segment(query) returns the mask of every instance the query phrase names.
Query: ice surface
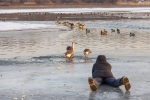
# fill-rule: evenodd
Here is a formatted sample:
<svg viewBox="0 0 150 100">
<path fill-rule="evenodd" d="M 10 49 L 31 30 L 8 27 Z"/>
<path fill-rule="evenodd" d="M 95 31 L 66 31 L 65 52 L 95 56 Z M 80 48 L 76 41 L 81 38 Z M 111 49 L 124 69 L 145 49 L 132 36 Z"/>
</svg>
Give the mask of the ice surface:
<svg viewBox="0 0 150 100">
<path fill-rule="evenodd" d="M 32 23 L 20 22 L 22 23 L 16 22 L 0 22 L 0 27 L 1 25 L 0 30 L 1 31 L 3 31 L 8 30 L 6 31 L 11 30 L 19 30 L 32 29 L 46 28 L 60 28 L 63 26 L 58 26 L 53 24 L 53 25 L 44 24 Z"/>
</svg>

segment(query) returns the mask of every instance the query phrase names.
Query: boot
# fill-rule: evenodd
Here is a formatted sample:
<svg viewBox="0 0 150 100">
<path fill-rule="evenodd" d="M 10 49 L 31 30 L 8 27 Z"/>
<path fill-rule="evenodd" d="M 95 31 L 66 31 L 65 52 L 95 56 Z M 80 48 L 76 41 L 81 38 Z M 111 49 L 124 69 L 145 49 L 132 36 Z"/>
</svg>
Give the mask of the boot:
<svg viewBox="0 0 150 100">
<path fill-rule="evenodd" d="M 127 77 L 123 77 L 123 84 L 125 85 L 125 89 L 128 91 L 131 87 L 130 82 L 129 84 L 129 79 Z"/>
<path fill-rule="evenodd" d="M 98 88 L 100 84 L 101 83 L 97 82 L 97 80 L 90 77 L 89 76 L 88 80 L 90 87 L 92 91 L 96 91 Z"/>
</svg>

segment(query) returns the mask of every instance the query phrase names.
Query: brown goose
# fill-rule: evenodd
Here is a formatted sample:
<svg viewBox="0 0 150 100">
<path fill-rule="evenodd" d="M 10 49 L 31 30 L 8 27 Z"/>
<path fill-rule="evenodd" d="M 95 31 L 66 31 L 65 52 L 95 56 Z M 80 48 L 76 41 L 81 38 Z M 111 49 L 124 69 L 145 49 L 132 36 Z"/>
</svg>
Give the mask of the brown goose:
<svg viewBox="0 0 150 100">
<path fill-rule="evenodd" d="M 72 42 L 72 46 L 67 46 L 66 50 L 68 51 L 65 53 L 66 58 L 66 62 L 68 62 L 69 58 L 72 62 L 73 61 L 74 53 L 75 52 L 74 49 L 74 44 L 78 44 L 76 42 Z"/>
<path fill-rule="evenodd" d="M 90 49 L 86 49 L 82 52 L 84 52 L 84 55 L 87 59 L 88 57 L 88 56 L 91 52 L 91 50 Z"/>
<path fill-rule="evenodd" d="M 84 23 L 83 23 L 79 25 L 79 28 L 83 30 L 87 29 L 86 28 Z"/>
<path fill-rule="evenodd" d="M 69 26 L 69 21 L 65 21 L 63 24 L 66 26 Z"/>
<path fill-rule="evenodd" d="M 76 24 L 74 23 L 70 23 L 71 29 L 75 28 Z"/>
<path fill-rule="evenodd" d="M 54 22 L 58 25 L 61 25 L 61 22 L 59 21 Z"/>
<path fill-rule="evenodd" d="M 107 30 L 106 32 L 104 28 L 104 32 L 102 31 L 101 30 L 101 35 L 103 35 L 107 36 Z"/>
</svg>

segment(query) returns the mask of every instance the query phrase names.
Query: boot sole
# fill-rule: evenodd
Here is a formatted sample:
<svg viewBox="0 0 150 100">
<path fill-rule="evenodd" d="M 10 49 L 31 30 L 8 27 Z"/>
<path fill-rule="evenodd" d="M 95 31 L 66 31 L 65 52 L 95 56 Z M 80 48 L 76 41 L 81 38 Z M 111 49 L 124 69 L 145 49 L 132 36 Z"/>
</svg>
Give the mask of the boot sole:
<svg viewBox="0 0 150 100">
<path fill-rule="evenodd" d="M 125 90 L 126 88 L 127 92 L 131 87 L 130 82 L 129 84 L 129 80 L 126 76 L 124 79 Z"/>
<path fill-rule="evenodd" d="M 92 91 L 96 91 L 98 88 L 95 84 L 94 80 L 92 79 L 94 78 L 89 77 L 88 81 L 91 89 Z"/>
</svg>

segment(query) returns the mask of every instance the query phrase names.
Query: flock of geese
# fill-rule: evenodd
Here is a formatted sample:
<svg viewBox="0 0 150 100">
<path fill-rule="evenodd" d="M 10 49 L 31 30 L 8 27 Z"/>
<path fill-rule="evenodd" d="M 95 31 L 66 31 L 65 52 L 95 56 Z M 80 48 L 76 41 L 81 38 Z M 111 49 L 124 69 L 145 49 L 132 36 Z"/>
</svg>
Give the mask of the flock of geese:
<svg viewBox="0 0 150 100">
<path fill-rule="evenodd" d="M 72 29 L 76 27 L 78 27 L 83 30 L 87 29 L 86 28 L 85 23 L 81 23 L 79 22 L 75 23 L 67 21 L 63 22 L 58 21 L 54 22 L 58 25 L 61 25 L 68 26 Z"/>
<path fill-rule="evenodd" d="M 83 23 L 78 22 L 76 23 L 72 23 L 68 21 L 63 22 L 63 23 L 59 21 L 54 22 L 58 25 L 64 24 L 62 25 L 67 26 L 68 26 L 72 29 L 76 27 L 77 27 L 83 30 L 86 30 L 87 33 L 90 33 L 90 30 L 87 30 L 85 24 Z M 75 54 L 74 45 L 78 43 L 76 42 L 72 42 L 72 46 L 67 46 L 66 50 L 67 50 L 65 54 L 66 60 L 66 62 L 70 62 L 68 61 L 73 62 L 74 52 Z M 85 58 L 89 58 L 88 57 L 91 52 L 91 50 L 90 49 L 86 49 L 83 51 Z"/>
<path fill-rule="evenodd" d="M 64 24 L 62 25 L 66 26 L 70 26 L 72 28 L 79 27 L 81 29 L 86 30 L 86 33 L 90 33 L 90 31 L 88 28 L 87 30 L 84 23 L 78 23 L 80 22 L 76 23 L 71 23 L 68 21 L 66 21 L 62 23 L 59 21 L 54 22 L 58 25 Z M 67 46 L 66 50 L 67 50 L 65 54 L 66 60 L 66 62 L 70 62 L 69 61 L 73 62 L 74 52 L 75 54 L 74 45 L 78 43 L 76 42 L 72 42 L 72 46 Z M 86 49 L 83 51 L 85 58 L 88 58 L 89 54 L 92 53 L 90 49 Z M 101 29 L 101 35 L 103 35 L 107 36 L 107 31 L 105 31 L 105 28 L 103 32 Z M 135 36 L 135 34 L 130 32 L 130 37 L 133 36 Z M 116 28 L 118 29 L 116 30 L 118 34 L 120 33 L 120 29 Z M 115 32 L 115 30 L 113 29 L 111 29 L 111 33 Z"/>
<path fill-rule="evenodd" d="M 64 24 L 62 25 L 67 26 L 71 28 L 72 29 L 76 27 L 78 27 L 83 30 L 85 30 L 86 34 L 91 32 L 90 31 L 90 30 L 86 28 L 85 23 L 81 23 L 79 22 L 75 23 L 67 21 L 63 22 L 57 21 L 55 22 L 57 25 L 61 25 Z M 115 31 L 115 29 L 111 29 L 111 33 L 116 32 L 118 34 L 120 34 L 120 29 L 117 28 Z M 104 28 L 104 31 L 101 30 L 101 35 L 107 36 L 108 34 L 106 30 Z M 134 37 L 135 35 L 135 34 L 130 32 L 130 37 Z"/>
<path fill-rule="evenodd" d="M 73 62 L 74 52 L 75 54 L 74 45 L 75 44 L 77 44 L 77 42 L 72 42 L 72 46 L 67 46 L 66 50 L 67 50 L 65 54 L 66 60 L 66 62 L 70 62 L 69 61 Z M 88 58 L 89 54 L 92 53 L 90 49 L 86 49 L 83 51 L 85 58 Z M 135 34 L 130 32 L 130 37 L 133 36 L 135 36 Z M 105 33 L 104 33 L 102 34 L 104 34 L 107 32 L 106 30 L 106 32 L 105 31 L 104 29 L 104 31 Z"/>
<path fill-rule="evenodd" d="M 67 50 L 65 54 L 66 59 L 66 63 L 67 62 L 71 61 L 72 63 L 75 51 L 74 48 L 74 44 L 77 44 L 77 42 L 72 42 L 72 46 L 67 46 L 66 50 Z M 88 57 L 91 52 L 91 50 L 90 49 L 86 49 L 83 51 L 85 58 L 89 58 Z"/>
</svg>

